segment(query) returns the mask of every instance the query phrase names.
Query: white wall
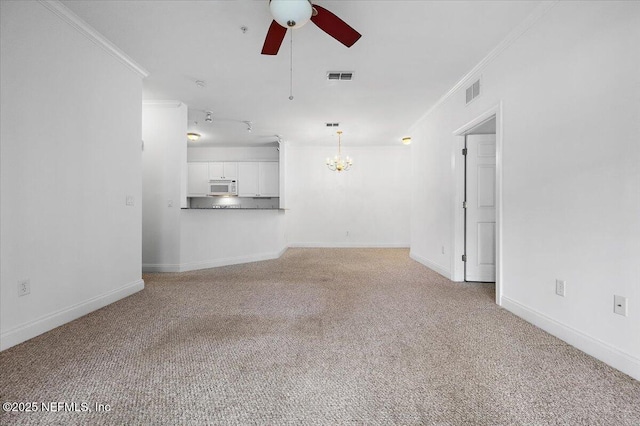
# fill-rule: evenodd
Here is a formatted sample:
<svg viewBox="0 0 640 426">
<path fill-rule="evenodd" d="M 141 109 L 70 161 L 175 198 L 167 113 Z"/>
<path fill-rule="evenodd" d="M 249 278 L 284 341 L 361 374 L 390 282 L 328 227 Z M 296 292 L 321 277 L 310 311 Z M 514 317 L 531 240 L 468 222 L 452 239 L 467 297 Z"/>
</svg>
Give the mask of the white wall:
<svg viewBox="0 0 640 426">
<path fill-rule="evenodd" d="M 276 147 L 189 147 L 187 150 L 188 161 L 258 161 L 279 160 L 279 155 Z"/>
<path fill-rule="evenodd" d="M 272 259 L 280 257 L 286 249 L 285 232 L 285 216 L 282 210 L 242 210 L 236 209 L 224 210 L 182 210 L 180 231 L 181 243 L 181 263 L 178 271 L 184 271 Z"/>
<path fill-rule="evenodd" d="M 325 166 L 325 158 L 334 156 L 337 147 L 319 146 L 303 147 L 287 144 L 286 168 L 287 224 L 287 239 L 290 246 L 357 247 L 409 247 L 409 235 L 411 148 L 407 146 L 375 146 L 352 148 L 345 148 L 343 152 L 354 159 L 353 168 L 346 172 L 332 172 Z"/>
<path fill-rule="evenodd" d="M 437 107 L 412 129 L 414 175 L 411 241 L 412 255 L 450 270 L 453 183 L 451 170 L 453 131 L 501 102 L 503 115 L 503 306 L 634 377 L 640 378 L 640 203 L 640 49 L 640 2 L 558 2 L 527 31 L 468 81 L 482 74 L 483 94 L 468 107 L 464 106 L 464 86 Z M 630 309 L 627 318 L 613 314 L 613 294 L 628 296 Z M 554 294 L 556 278 L 567 280 L 567 295 L 563 298 Z M 440 254 L 442 244 L 447 254 Z"/>
<path fill-rule="evenodd" d="M 144 142 L 144 151 L 142 157 L 142 262 L 144 271 L 151 271 L 158 267 L 175 267 L 180 264 L 180 208 L 186 204 L 186 176 L 185 172 L 187 157 L 187 106 L 179 101 L 144 102 L 142 117 L 142 135 Z"/>
<path fill-rule="evenodd" d="M 0 348 L 4 349 L 42 333 L 143 288 L 140 251 L 141 217 L 140 201 L 141 191 L 141 77 L 102 47 L 100 42 L 80 32 L 39 2 L 4 2 L 0 3 L 1 26 L 1 136 L 1 222 Z M 32 293 L 21 297 L 17 296 L 17 282 L 29 278 Z M 127 195 L 133 196 L 137 202 L 135 206 L 125 206 Z"/>
</svg>

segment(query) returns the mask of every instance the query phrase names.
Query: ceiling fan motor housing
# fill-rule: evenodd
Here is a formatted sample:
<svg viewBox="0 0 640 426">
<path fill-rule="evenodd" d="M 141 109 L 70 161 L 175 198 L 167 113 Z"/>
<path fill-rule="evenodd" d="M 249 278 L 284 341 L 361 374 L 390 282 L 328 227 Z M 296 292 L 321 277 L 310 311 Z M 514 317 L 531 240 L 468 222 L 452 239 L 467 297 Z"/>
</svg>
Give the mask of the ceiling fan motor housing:
<svg viewBox="0 0 640 426">
<path fill-rule="evenodd" d="M 308 22 L 312 15 L 312 6 L 309 0 L 270 0 L 270 9 L 274 19 L 278 24 L 285 28 L 299 28 Z"/>
</svg>

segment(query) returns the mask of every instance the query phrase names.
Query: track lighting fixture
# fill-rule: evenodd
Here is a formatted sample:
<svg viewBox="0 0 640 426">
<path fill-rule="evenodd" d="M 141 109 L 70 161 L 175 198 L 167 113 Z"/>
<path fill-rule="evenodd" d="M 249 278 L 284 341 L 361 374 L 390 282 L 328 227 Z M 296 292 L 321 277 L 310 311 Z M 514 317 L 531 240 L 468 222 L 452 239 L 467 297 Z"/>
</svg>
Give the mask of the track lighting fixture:
<svg viewBox="0 0 640 426">
<path fill-rule="evenodd" d="M 213 120 L 212 116 L 212 112 L 206 112 L 206 116 L 205 121 L 209 123 L 211 123 Z"/>
</svg>

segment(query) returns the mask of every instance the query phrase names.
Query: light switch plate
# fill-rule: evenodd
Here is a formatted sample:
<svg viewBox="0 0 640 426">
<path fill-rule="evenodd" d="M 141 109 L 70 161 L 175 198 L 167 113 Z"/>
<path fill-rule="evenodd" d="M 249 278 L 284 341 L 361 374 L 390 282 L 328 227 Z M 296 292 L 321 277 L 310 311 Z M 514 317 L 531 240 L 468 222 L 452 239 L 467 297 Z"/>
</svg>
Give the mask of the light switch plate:
<svg viewBox="0 0 640 426">
<path fill-rule="evenodd" d="M 24 296 L 30 294 L 30 280 L 29 278 L 18 281 L 17 291 L 18 289 L 18 296 Z"/>
<path fill-rule="evenodd" d="M 621 315 L 626 317 L 628 312 L 628 305 L 627 298 L 619 295 L 614 295 L 614 313 Z"/>
</svg>

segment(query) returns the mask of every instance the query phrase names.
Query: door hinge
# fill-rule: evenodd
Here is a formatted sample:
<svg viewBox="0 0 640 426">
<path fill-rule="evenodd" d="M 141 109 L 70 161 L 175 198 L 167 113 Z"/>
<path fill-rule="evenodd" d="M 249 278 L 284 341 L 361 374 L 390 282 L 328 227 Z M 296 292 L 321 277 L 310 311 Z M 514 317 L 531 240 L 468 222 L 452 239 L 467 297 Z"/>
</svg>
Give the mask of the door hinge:
<svg viewBox="0 0 640 426">
<path fill-rule="evenodd" d="M 467 260 L 466 254 L 463 254 L 462 257 L 462 261 L 464 262 L 468 261 Z"/>
<path fill-rule="evenodd" d="M 461 204 L 463 204 L 463 208 L 466 209 L 467 207 L 467 201 L 465 201 Z"/>
<path fill-rule="evenodd" d="M 465 156 L 467 155 L 467 148 L 463 148 L 462 151 L 462 155 Z"/>
</svg>

